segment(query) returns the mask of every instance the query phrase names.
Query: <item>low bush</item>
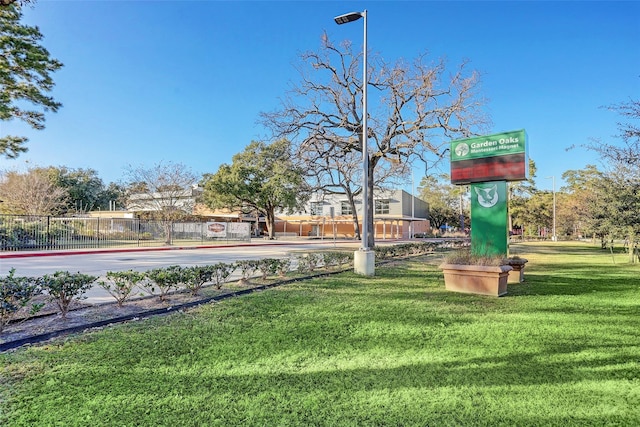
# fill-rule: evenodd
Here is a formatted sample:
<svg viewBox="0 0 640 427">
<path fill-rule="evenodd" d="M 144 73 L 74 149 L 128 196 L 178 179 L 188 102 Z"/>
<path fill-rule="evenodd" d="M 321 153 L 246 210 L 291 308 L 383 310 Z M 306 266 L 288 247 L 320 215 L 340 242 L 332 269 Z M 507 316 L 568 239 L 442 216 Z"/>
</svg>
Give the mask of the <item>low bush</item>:
<svg viewBox="0 0 640 427">
<path fill-rule="evenodd" d="M 15 276 L 15 269 L 11 268 L 7 276 L 0 277 L 0 334 L 6 325 L 15 318 L 16 314 L 23 308 L 28 305 L 33 298 L 41 293 L 41 289 L 38 285 L 36 278 L 19 276 Z M 39 303 L 32 303 L 25 320 L 30 316 L 36 313 L 42 308 L 43 304 Z"/>
<path fill-rule="evenodd" d="M 215 285 L 217 289 L 220 289 L 227 279 L 235 270 L 237 266 L 233 263 L 229 264 L 221 262 L 213 265 L 213 274 L 212 278 Z"/>
<path fill-rule="evenodd" d="M 255 260 L 240 260 L 235 263 L 236 268 L 240 270 L 241 276 L 240 282 L 245 284 L 249 282 L 249 278 L 253 275 L 258 268 L 259 261 Z"/>
<path fill-rule="evenodd" d="M 100 286 L 106 290 L 109 294 L 115 298 L 119 307 L 122 307 L 126 299 L 128 299 L 136 285 L 140 284 L 146 278 L 144 273 L 128 270 L 129 271 L 113 272 L 107 272 L 106 277 L 109 281 L 99 281 Z"/>
<path fill-rule="evenodd" d="M 209 265 L 203 266 L 183 267 L 182 274 L 182 281 L 184 285 L 190 292 L 192 296 L 197 296 L 202 288 L 205 284 L 212 281 L 213 271 L 213 266 Z"/>
<path fill-rule="evenodd" d="M 185 276 L 184 276 L 182 267 L 176 265 L 149 270 L 145 273 L 146 277 L 151 282 L 146 285 L 146 289 L 152 294 L 155 294 L 157 288 L 160 301 L 164 302 L 168 294 L 171 290 L 176 289 L 183 283 Z"/>
<path fill-rule="evenodd" d="M 261 272 L 262 276 L 261 275 L 262 280 L 266 280 L 270 274 L 276 274 L 279 270 L 280 259 L 270 258 L 264 258 L 258 261 L 258 270 Z"/>
<path fill-rule="evenodd" d="M 38 282 L 44 291 L 49 295 L 49 299 L 55 302 L 59 309 L 62 318 L 65 318 L 73 301 L 82 299 L 86 291 L 91 288 L 97 277 L 80 273 L 71 273 L 67 271 L 57 271 L 50 275 L 45 275 L 38 279 Z"/>
<path fill-rule="evenodd" d="M 314 272 L 318 267 L 322 261 L 323 258 L 321 254 L 313 253 L 304 253 L 296 255 L 297 264 L 297 268 L 298 272 L 303 274 L 308 273 Z"/>
<path fill-rule="evenodd" d="M 278 265 L 277 272 L 279 276 L 280 277 L 284 277 L 289 273 L 291 266 L 292 262 L 291 258 L 287 257 L 288 258 L 281 258 Z"/>
</svg>

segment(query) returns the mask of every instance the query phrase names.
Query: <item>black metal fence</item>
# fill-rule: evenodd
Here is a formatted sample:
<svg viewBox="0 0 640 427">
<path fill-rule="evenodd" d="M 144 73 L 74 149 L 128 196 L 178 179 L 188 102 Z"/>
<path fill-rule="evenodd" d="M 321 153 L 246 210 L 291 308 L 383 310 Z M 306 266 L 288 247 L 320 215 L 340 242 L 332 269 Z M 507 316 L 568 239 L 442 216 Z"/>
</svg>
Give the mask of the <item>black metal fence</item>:
<svg viewBox="0 0 640 427">
<path fill-rule="evenodd" d="M 0 251 L 7 251 L 117 247 L 144 247 L 171 244 L 190 244 L 224 240 L 250 240 L 250 228 L 247 223 L 245 228 L 234 223 L 234 227 L 225 226 L 222 232 L 217 229 L 215 233 L 211 233 L 210 222 L 168 222 L 127 218 L 58 217 L 44 216 L 0 215 Z M 226 223 L 215 223 L 224 226 Z"/>
</svg>

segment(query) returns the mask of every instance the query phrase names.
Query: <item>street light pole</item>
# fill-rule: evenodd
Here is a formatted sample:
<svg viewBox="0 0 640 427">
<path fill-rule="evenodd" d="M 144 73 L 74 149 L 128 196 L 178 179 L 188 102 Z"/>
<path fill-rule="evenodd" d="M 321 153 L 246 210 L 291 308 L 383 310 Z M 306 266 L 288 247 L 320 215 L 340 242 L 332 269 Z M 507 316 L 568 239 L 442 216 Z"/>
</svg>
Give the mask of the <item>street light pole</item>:
<svg viewBox="0 0 640 427">
<path fill-rule="evenodd" d="M 367 41 L 367 10 L 360 12 L 352 12 L 338 16 L 334 18 L 335 22 L 339 25 L 352 22 L 363 18 L 364 37 L 363 48 L 363 66 L 362 99 L 363 103 L 362 130 L 362 171 L 363 175 L 362 180 L 362 190 L 363 210 L 362 221 L 361 246 L 359 250 L 354 253 L 354 272 L 368 276 L 373 275 L 375 267 L 374 252 L 370 249 L 368 244 L 369 232 L 368 228 L 369 216 L 368 172 L 369 164 L 368 146 L 367 107 L 368 66 L 367 61 L 368 52 Z"/>
<path fill-rule="evenodd" d="M 553 203 L 553 224 L 552 237 L 552 241 L 557 241 L 556 228 L 556 202 L 555 181 L 555 176 L 550 176 L 552 177 L 547 177 L 547 179 L 552 179 L 552 183 Z"/>
</svg>

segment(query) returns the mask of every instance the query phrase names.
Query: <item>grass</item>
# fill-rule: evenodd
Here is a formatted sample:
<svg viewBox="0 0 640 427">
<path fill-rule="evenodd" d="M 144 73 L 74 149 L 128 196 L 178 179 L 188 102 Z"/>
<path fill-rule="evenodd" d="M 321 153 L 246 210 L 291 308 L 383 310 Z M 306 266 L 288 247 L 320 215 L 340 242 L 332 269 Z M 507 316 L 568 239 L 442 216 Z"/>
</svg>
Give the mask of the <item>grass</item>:
<svg viewBox="0 0 640 427">
<path fill-rule="evenodd" d="M 510 285 L 507 297 L 497 298 L 447 293 L 435 259 L 423 258 L 390 267 L 379 267 L 373 279 L 348 274 L 293 284 L 174 315 L 121 325 L 44 345 L 0 355 L 3 387 L 0 396 L 0 425 L 17 426 L 61 425 L 68 426 L 210 426 L 251 425 L 272 426 L 452 425 L 495 426 L 640 425 L 640 266 L 624 264 L 622 256 L 613 264 L 610 253 L 583 245 L 555 244 L 517 245 L 512 252 L 528 259 L 524 284 Z"/>
</svg>

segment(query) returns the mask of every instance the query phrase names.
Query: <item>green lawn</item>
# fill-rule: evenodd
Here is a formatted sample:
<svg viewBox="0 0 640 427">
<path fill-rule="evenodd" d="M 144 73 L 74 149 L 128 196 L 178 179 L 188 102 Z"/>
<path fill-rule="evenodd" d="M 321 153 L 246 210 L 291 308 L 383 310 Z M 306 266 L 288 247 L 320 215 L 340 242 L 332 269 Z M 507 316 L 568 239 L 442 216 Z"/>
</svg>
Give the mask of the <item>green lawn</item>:
<svg viewBox="0 0 640 427">
<path fill-rule="evenodd" d="M 389 267 L 378 267 L 374 279 L 347 274 L 283 286 L 183 313 L 113 327 L 66 340 L 0 355 L 3 387 L 0 396 L 0 426 L 219 426 L 246 425 L 275 426 L 343 425 L 440 426 L 446 425 L 495 426 L 640 425 L 640 266 L 625 264 L 626 255 L 617 255 L 614 265 L 611 254 L 585 245 L 556 243 L 512 245 L 512 251 L 530 260 L 525 271 L 526 284 L 510 285 L 508 296 L 497 298 L 447 293 L 435 258 L 422 258 Z"/>
</svg>

